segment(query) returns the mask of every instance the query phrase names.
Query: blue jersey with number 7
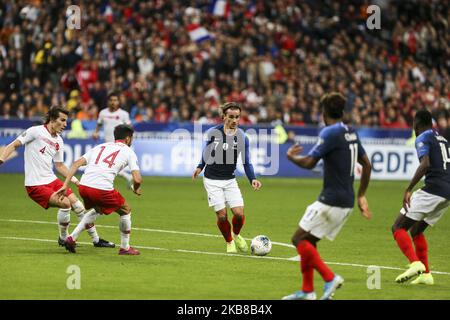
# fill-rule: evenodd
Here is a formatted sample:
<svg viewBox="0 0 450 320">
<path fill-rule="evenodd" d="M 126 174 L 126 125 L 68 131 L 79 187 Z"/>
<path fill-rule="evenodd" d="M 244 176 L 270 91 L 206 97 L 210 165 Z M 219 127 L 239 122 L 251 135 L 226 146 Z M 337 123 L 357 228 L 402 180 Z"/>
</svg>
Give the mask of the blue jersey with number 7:
<svg viewBox="0 0 450 320">
<path fill-rule="evenodd" d="M 449 200 L 450 198 L 450 147 L 448 141 L 437 132 L 431 129 L 430 129 L 417 136 L 415 144 L 419 160 L 421 160 L 423 156 L 428 155 L 430 159 L 430 166 L 425 175 L 425 186 L 421 189 L 429 193 L 443 197 Z"/>
<path fill-rule="evenodd" d="M 353 187 L 355 167 L 359 158 L 366 154 L 364 149 L 355 130 L 341 122 L 328 126 L 320 132 L 318 141 L 308 155 L 318 159 L 323 159 L 324 165 L 324 179 L 323 188 L 317 200 L 327 205 L 346 208 L 353 208 L 354 204 L 354 192 Z"/>
</svg>

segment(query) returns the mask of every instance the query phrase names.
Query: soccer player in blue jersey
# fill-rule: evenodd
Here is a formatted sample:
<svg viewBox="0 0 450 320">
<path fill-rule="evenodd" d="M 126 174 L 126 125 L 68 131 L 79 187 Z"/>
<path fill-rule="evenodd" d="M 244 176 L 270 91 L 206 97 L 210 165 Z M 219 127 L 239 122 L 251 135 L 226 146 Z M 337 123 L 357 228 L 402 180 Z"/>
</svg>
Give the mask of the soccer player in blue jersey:
<svg viewBox="0 0 450 320">
<path fill-rule="evenodd" d="M 302 168 L 313 169 L 321 158 L 323 159 L 324 167 L 324 179 L 323 188 L 316 202 L 308 206 L 291 241 L 301 257 L 302 289 L 290 295 L 283 297 L 284 300 L 316 300 L 316 295 L 314 291 L 313 280 L 314 270 L 317 270 L 325 281 L 325 285 L 321 300 L 331 299 L 337 289 L 343 284 L 344 280 L 340 275 L 334 274 L 322 260 L 317 250 L 317 244 L 323 237 L 334 240 L 348 218 L 354 206 L 354 192 L 353 187 L 355 166 L 358 161 L 362 166 L 362 171 L 360 184 L 357 196 L 357 202 L 363 216 L 368 219 L 372 217 L 365 194 L 369 183 L 371 172 L 371 164 L 355 130 L 349 127 L 342 122 L 344 106 L 347 100 L 339 93 L 332 92 L 323 96 L 320 101 L 326 126 L 320 133 L 318 142 L 307 155 L 299 155 L 304 148 L 296 144 L 287 151 L 287 156 L 290 161 Z"/>
<path fill-rule="evenodd" d="M 411 284 L 425 284 L 432 285 L 434 281 L 429 268 L 428 262 L 427 243 L 423 233 L 428 226 L 433 226 L 442 216 L 450 206 L 450 147 L 448 141 L 432 128 L 432 114 L 426 110 L 416 112 L 414 119 L 414 129 L 417 138 L 415 144 L 420 164 L 404 193 L 403 206 L 392 228 L 393 235 L 400 249 L 410 262 L 409 268 L 396 278 L 396 282 L 403 283 L 419 275 Z M 425 186 L 412 193 L 413 188 L 425 175 Z M 409 231 L 413 240 L 407 235 Z"/>
<path fill-rule="evenodd" d="M 216 213 L 217 219 L 217 224 L 227 244 L 227 253 L 236 253 L 238 249 L 243 252 L 248 251 L 248 246 L 245 240 L 240 234 L 241 229 L 245 223 L 244 204 L 242 196 L 234 174 L 237 162 L 239 156 L 241 156 L 243 163 L 246 175 L 254 190 L 259 190 L 262 185 L 260 181 L 256 179 L 253 167 L 250 161 L 249 146 L 249 141 L 245 134 L 238 126 L 241 113 L 241 107 L 238 103 L 232 102 L 228 102 L 221 107 L 222 111 L 223 123 L 208 130 L 207 135 L 207 141 L 203 151 L 202 160 L 193 173 L 192 178 L 194 181 L 205 168 L 204 177 L 204 186 L 207 192 L 209 206 L 213 208 Z M 233 234 L 231 232 L 231 226 L 228 220 L 226 205 L 230 207 L 233 216 L 232 220 Z"/>
</svg>

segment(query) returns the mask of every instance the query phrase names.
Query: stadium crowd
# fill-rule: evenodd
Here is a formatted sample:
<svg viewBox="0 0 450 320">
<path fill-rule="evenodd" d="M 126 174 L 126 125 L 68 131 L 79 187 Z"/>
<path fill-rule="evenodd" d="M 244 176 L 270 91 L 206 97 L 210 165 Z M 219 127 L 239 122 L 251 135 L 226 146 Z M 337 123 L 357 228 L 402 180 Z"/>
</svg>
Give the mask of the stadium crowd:
<svg viewBox="0 0 450 320">
<path fill-rule="evenodd" d="M 411 1 L 390 0 L 354 1 L 240 0 L 228 1 L 223 10 L 213 11 L 215 2 L 210 0 L 184 1 L 109 1 L 105 0 L 77 1 L 32 1 L 19 0 L 0 3 L 0 116 L 6 118 L 30 118 L 43 116 L 51 104 L 65 104 L 78 119 L 96 119 L 99 110 L 107 106 L 107 92 L 113 89 L 120 90 L 122 106 L 137 121 L 195 121 L 215 124 L 219 119 L 219 104 L 231 100 L 243 103 L 242 123 L 283 123 L 295 125 L 314 125 L 320 122 L 319 96 L 328 91 L 340 91 L 347 97 L 348 121 L 359 126 L 405 128 L 410 127 L 414 112 L 425 107 L 432 111 L 441 129 L 450 128 L 450 18 L 448 1 L 421 0 Z M 369 30 L 365 24 L 369 15 L 366 10 L 371 3 L 381 8 L 381 29 Z M 68 29 L 66 22 L 74 17 L 66 8 L 75 3 L 81 8 L 81 29 Z"/>
</svg>

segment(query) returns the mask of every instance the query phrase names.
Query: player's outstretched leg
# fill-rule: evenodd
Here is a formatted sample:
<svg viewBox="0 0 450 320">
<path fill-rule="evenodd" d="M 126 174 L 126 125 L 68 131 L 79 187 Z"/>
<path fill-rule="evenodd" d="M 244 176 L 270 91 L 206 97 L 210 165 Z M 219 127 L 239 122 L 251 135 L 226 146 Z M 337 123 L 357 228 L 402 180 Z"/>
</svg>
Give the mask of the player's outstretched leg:
<svg viewBox="0 0 450 320">
<path fill-rule="evenodd" d="M 119 255 L 139 255 L 140 253 L 139 251 L 130 246 L 129 241 L 130 243 L 131 223 L 131 211 L 127 210 L 122 210 L 119 212 L 120 216 L 120 220 L 119 227 L 121 235 L 121 245 L 119 251 Z M 129 208 L 125 203 L 125 205 L 129 210 Z"/>
<path fill-rule="evenodd" d="M 231 232 L 231 226 L 228 220 L 227 215 L 226 208 L 223 208 L 217 211 L 216 210 L 217 220 L 217 225 L 221 232 L 227 244 L 227 253 L 237 253 L 237 250 L 235 242 L 233 239 Z"/>
<path fill-rule="evenodd" d="M 95 211 L 95 209 L 89 209 L 84 215 L 82 219 L 75 228 L 72 232 L 66 239 L 64 244 L 66 249 L 70 252 L 74 253 L 76 252 L 75 247 L 76 249 L 76 241 L 82 231 L 91 228 L 96 219 L 100 214 Z"/>
<path fill-rule="evenodd" d="M 311 300 L 316 299 L 316 295 L 314 291 L 313 278 L 314 269 L 320 273 L 325 282 L 324 293 L 320 300 L 331 299 L 337 289 L 341 287 L 343 283 L 343 278 L 333 273 L 321 259 L 316 248 L 316 243 L 321 240 L 299 227 L 292 237 L 292 242 L 301 258 L 300 262 L 303 282 L 302 283 L 302 290 L 282 298 L 286 300 Z"/>
<path fill-rule="evenodd" d="M 62 208 L 61 207 L 58 211 L 57 216 L 58 225 L 59 229 L 59 235 L 58 242 L 59 244 L 63 243 L 66 238 L 68 233 L 68 229 L 70 222 L 70 209 Z"/>
<path fill-rule="evenodd" d="M 429 268 L 428 260 L 427 247 L 427 243 L 424 234 L 420 232 L 420 234 L 413 236 L 413 241 L 416 249 L 416 253 L 418 257 L 425 267 L 424 273 L 419 275 L 415 280 L 410 283 L 414 285 L 417 284 L 434 285 L 434 280 Z"/>
<path fill-rule="evenodd" d="M 64 242 L 66 238 L 68 233 L 68 229 L 70 222 L 70 202 L 68 198 L 64 197 L 61 198 L 55 193 L 50 196 L 48 203 L 48 207 L 55 207 L 59 208 L 57 215 L 57 219 L 59 231 L 58 243 L 60 246 L 64 246 Z"/>
<path fill-rule="evenodd" d="M 111 242 L 104 239 L 100 238 L 96 230 L 94 223 L 88 225 L 85 223 L 86 230 L 91 238 L 94 246 L 97 247 L 114 248 L 115 244 Z M 85 208 L 82 202 L 73 194 L 68 197 L 71 202 L 72 209 L 75 213 L 79 222 L 81 222 L 86 212 Z"/>
<path fill-rule="evenodd" d="M 244 208 L 242 206 L 238 207 L 231 208 L 233 215 L 232 221 L 233 231 L 233 238 L 238 249 L 242 252 L 247 252 L 248 250 L 248 246 L 245 240 L 240 234 L 240 232 L 245 222 Z"/>
<path fill-rule="evenodd" d="M 338 275 L 333 273 L 323 261 L 320 256 L 315 246 L 308 240 L 301 240 L 297 246 L 297 250 L 301 256 L 301 260 L 312 266 L 316 270 L 320 273 L 325 282 L 323 294 L 320 300 L 327 300 L 331 299 L 337 289 L 341 287 L 344 281 L 342 277 Z M 308 275 L 312 278 L 310 273 L 308 274 L 306 271 L 306 279 L 304 276 L 304 281 L 307 280 Z"/>
<path fill-rule="evenodd" d="M 413 238 L 416 254 L 417 256 L 424 265 L 425 269 L 424 273 L 418 276 L 415 280 L 410 283 L 414 285 L 417 284 L 434 285 L 434 280 L 429 268 L 428 257 L 428 247 L 424 232 L 428 225 L 425 221 L 421 221 L 414 224 L 410 230 L 411 235 Z"/>
<path fill-rule="evenodd" d="M 320 300 L 328 300 L 332 298 L 337 289 L 338 289 L 343 285 L 344 281 L 343 277 L 339 275 L 335 274 L 335 275 L 331 281 L 325 283 L 324 290 L 323 294 Z"/>
<path fill-rule="evenodd" d="M 302 290 L 294 292 L 294 293 L 283 297 L 282 300 L 316 300 L 317 298 L 316 294 L 314 291 L 313 283 L 314 269 L 312 262 L 306 256 L 302 256 L 300 262 L 301 271 L 302 275 Z M 303 250 L 299 250 L 299 246 L 297 246 L 297 252 L 301 255 Z"/>
<path fill-rule="evenodd" d="M 398 276 L 395 280 L 398 283 L 403 283 L 425 272 L 426 268 L 424 264 L 420 261 L 413 247 L 412 241 L 410 237 L 407 232 L 416 222 L 402 214 L 400 214 L 397 219 L 392 228 L 393 235 L 399 247 L 402 252 L 408 259 L 410 263 L 407 270 Z"/>
</svg>

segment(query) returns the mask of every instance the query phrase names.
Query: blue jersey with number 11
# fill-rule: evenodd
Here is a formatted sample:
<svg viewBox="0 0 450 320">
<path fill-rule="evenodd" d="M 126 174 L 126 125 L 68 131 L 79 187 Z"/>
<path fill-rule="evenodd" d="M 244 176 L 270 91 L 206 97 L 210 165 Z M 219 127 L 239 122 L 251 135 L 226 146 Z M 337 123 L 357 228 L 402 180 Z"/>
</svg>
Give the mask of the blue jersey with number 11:
<svg viewBox="0 0 450 320">
<path fill-rule="evenodd" d="M 434 130 L 430 129 L 420 134 L 416 139 L 415 145 L 419 159 L 421 161 L 423 156 L 428 155 L 430 160 L 430 166 L 425 175 L 425 186 L 421 189 L 431 194 L 437 195 L 450 200 L 450 147 L 448 141 Z"/>
<path fill-rule="evenodd" d="M 354 204 L 354 192 L 353 187 L 355 166 L 359 158 L 366 154 L 354 129 L 347 126 L 341 122 L 325 127 L 319 135 L 319 141 L 307 155 L 317 159 L 323 158 L 324 164 L 324 178 L 323 189 L 317 200 L 327 205 L 346 208 L 353 208 Z"/>
</svg>

